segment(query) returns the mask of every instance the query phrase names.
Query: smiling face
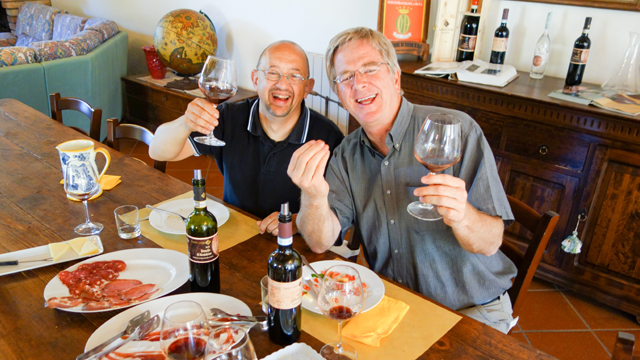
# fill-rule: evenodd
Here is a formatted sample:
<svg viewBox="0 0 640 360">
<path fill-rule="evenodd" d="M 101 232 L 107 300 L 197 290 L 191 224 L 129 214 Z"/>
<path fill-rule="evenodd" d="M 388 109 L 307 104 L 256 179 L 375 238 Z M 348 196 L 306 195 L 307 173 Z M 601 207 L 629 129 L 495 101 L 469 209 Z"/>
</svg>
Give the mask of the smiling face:
<svg viewBox="0 0 640 360">
<path fill-rule="evenodd" d="M 385 62 L 383 57 L 369 42 L 362 40 L 355 40 L 342 45 L 336 52 L 334 57 L 335 71 L 337 75 L 347 72 L 356 72 L 354 81 L 341 84 L 337 84 L 336 90 L 342 104 L 366 131 L 372 129 L 390 130 L 400 106 L 401 102 L 400 87 L 400 73 L 391 71 L 389 66 L 382 64 L 378 72 L 371 75 L 362 75 L 356 71 L 366 64 Z"/>
<path fill-rule="evenodd" d="M 313 88 L 313 79 L 303 81 L 299 84 L 289 84 L 285 75 L 296 73 L 308 78 L 309 74 L 307 62 L 304 52 L 295 44 L 284 42 L 270 46 L 264 53 L 258 65 L 258 69 L 267 71 L 273 70 L 283 74 L 278 82 L 266 79 L 264 71 L 254 70 L 251 75 L 255 90 L 257 91 L 260 99 L 259 108 L 261 114 L 271 120 L 278 118 L 293 119 L 297 120 L 300 114 L 301 102 Z"/>
</svg>

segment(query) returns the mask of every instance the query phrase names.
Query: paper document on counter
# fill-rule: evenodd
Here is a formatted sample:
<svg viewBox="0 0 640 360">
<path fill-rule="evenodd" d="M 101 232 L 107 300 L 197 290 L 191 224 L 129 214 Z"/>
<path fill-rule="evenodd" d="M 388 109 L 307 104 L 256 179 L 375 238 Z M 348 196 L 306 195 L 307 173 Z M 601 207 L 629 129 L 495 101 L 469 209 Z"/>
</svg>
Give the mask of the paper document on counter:
<svg viewBox="0 0 640 360">
<path fill-rule="evenodd" d="M 503 87 L 518 77 L 518 73 L 514 67 L 510 65 L 501 65 L 488 63 L 481 60 L 475 60 L 473 61 L 466 61 L 462 62 L 460 67 L 456 71 L 456 75 L 459 81 L 475 83 L 494 86 Z"/>
</svg>

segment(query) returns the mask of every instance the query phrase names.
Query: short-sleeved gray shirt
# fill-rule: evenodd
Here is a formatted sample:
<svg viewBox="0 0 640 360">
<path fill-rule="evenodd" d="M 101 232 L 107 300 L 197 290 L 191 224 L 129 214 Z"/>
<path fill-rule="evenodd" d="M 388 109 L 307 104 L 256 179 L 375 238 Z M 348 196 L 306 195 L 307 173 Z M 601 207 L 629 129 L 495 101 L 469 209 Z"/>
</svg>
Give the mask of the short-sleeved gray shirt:
<svg viewBox="0 0 640 360">
<path fill-rule="evenodd" d="M 459 111 L 429 106 L 413 105 L 403 98 L 400 110 L 386 141 L 389 151 L 386 157 L 374 149 L 364 131 L 359 129 L 347 136 L 334 152 L 328 167 L 326 178 L 330 186 L 329 203 L 341 223 L 343 237 L 349 227 L 356 224 L 356 236 L 361 237 L 366 259 L 373 270 L 453 309 L 459 309 L 488 302 L 505 292 L 512 285 L 510 280 L 517 273 L 514 264 L 500 251 L 491 256 L 469 253 L 460 246 L 451 228 L 442 221 L 422 221 L 408 214 L 406 206 L 418 198 L 413 194 L 415 188 L 424 186 L 420 180 L 428 171 L 416 160 L 413 153 L 414 141 L 427 115 L 431 113 L 446 113 L 456 115 L 461 119 L 463 152 L 460 161 L 444 172 L 465 180 L 469 203 L 477 209 L 493 216 L 500 216 L 507 226 L 514 219 L 498 175 L 495 160 L 481 129 L 471 117 Z"/>
</svg>

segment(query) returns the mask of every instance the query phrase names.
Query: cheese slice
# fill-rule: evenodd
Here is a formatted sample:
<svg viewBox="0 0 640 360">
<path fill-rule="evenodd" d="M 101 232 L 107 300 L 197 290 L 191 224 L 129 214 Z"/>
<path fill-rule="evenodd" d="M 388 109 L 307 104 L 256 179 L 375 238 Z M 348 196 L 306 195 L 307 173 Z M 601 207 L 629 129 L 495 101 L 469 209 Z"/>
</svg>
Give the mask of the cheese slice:
<svg viewBox="0 0 640 360">
<path fill-rule="evenodd" d="M 87 237 L 80 237 L 68 241 L 69 246 L 79 255 L 81 255 L 81 251 L 84 245 L 87 241 Z"/>
<path fill-rule="evenodd" d="M 83 246 L 80 252 L 80 256 L 85 256 L 95 254 L 99 252 L 99 248 L 92 242 L 90 241 L 86 241 Z"/>
<path fill-rule="evenodd" d="M 56 261 L 69 250 L 70 246 L 66 243 L 63 242 L 59 243 L 52 243 L 48 244 L 51 255 L 53 259 L 53 261 Z"/>
</svg>

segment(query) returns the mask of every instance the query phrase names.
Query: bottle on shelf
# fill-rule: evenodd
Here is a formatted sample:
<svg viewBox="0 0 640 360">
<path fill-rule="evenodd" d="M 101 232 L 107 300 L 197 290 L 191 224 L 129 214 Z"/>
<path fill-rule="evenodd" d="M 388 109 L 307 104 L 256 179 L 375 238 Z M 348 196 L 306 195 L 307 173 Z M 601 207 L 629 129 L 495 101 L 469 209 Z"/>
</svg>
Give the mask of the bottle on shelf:
<svg viewBox="0 0 640 360">
<path fill-rule="evenodd" d="M 218 235 L 218 227 L 217 220 L 214 215 L 207 210 L 206 194 L 205 187 L 205 180 L 202 176 L 201 170 L 197 169 L 194 172 L 193 184 L 194 202 L 194 211 L 188 216 L 186 227 L 186 231 L 190 264 L 190 292 L 207 292 L 220 293 L 220 275 L 219 258 Z"/>
<path fill-rule="evenodd" d="M 570 89 L 581 84 L 585 69 L 591 43 L 588 34 L 590 28 L 592 17 L 586 17 L 583 29 L 581 36 L 576 39 L 573 49 L 565 82 L 565 89 Z"/>
<path fill-rule="evenodd" d="M 549 25 L 552 14 L 553 13 L 549 12 L 546 19 L 545 28 L 543 33 L 536 44 L 534 51 L 534 55 L 530 72 L 530 77 L 534 79 L 539 79 L 543 78 L 548 62 L 550 51 L 550 46 L 551 46 L 549 34 Z"/>
<path fill-rule="evenodd" d="M 509 9 L 504 8 L 502 16 L 501 25 L 495 30 L 494 36 L 490 58 L 490 63 L 497 64 L 504 64 L 507 49 L 507 45 L 509 34 L 509 30 L 507 27 L 507 21 Z"/>
<path fill-rule="evenodd" d="M 295 342 L 300 338 L 302 314 L 301 310 L 302 294 L 302 263 L 301 256 L 292 246 L 292 217 L 289 207 L 289 203 L 281 204 L 281 210 L 278 217 L 278 247 L 270 256 L 268 262 L 268 278 L 269 308 L 268 312 L 269 330 L 269 337 L 272 342 L 285 346 Z"/>
<path fill-rule="evenodd" d="M 477 38 L 480 17 L 477 13 L 478 7 L 478 0 L 472 0 L 471 7 L 471 13 L 464 15 L 460 29 L 460 34 L 458 48 L 455 61 L 460 62 L 468 60 L 473 60 L 474 56 Z"/>
</svg>

